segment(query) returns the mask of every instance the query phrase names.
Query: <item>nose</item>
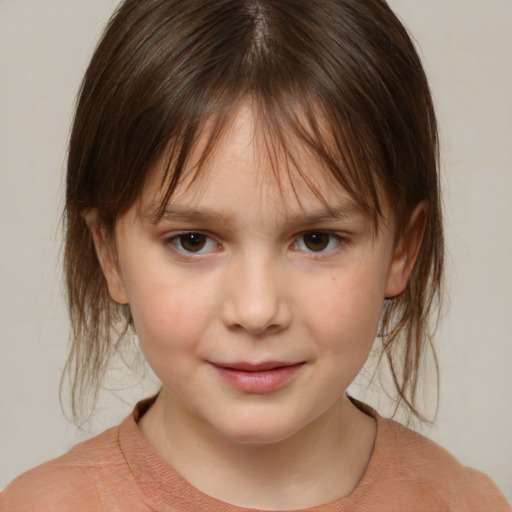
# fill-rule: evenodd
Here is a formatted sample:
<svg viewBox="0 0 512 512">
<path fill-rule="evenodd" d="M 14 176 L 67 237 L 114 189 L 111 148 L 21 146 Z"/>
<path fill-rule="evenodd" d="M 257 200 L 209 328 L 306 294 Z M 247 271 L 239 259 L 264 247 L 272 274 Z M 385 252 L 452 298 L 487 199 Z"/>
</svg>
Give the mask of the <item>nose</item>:
<svg viewBox="0 0 512 512">
<path fill-rule="evenodd" d="M 287 328 L 291 321 L 291 311 L 286 282 L 286 275 L 270 261 L 262 261 L 255 258 L 242 260 L 238 265 L 233 267 L 228 277 L 229 281 L 222 311 L 222 318 L 225 325 L 231 329 L 240 329 L 252 334 L 260 335 L 264 333 L 277 332 Z"/>
</svg>

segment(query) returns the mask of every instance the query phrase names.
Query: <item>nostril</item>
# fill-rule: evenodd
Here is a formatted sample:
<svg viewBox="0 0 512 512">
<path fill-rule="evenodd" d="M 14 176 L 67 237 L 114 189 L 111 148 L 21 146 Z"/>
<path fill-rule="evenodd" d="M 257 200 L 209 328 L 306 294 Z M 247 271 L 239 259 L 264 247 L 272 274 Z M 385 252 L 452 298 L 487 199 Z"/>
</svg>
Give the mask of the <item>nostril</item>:
<svg viewBox="0 0 512 512">
<path fill-rule="evenodd" d="M 247 303 L 231 301 L 225 305 L 223 312 L 222 319 L 225 325 L 232 330 L 244 331 L 255 336 L 268 335 L 279 331 L 287 327 L 290 322 L 291 316 L 286 305 L 278 300 L 274 300 L 263 305 L 255 303 Z"/>
</svg>

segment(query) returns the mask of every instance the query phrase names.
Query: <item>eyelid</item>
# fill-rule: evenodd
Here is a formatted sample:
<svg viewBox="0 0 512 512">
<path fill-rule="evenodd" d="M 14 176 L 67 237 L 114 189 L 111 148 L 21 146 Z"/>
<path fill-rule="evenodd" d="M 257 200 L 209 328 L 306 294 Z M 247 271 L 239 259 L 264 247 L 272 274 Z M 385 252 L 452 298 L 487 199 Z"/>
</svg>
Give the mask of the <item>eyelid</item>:
<svg viewBox="0 0 512 512">
<path fill-rule="evenodd" d="M 166 234 L 165 239 L 166 243 L 172 246 L 175 251 L 182 257 L 203 257 L 218 251 L 222 247 L 209 233 L 199 230 L 189 229 L 191 230 L 182 230 Z M 197 251 L 188 251 L 179 245 L 180 238 L 188 234 L 195 234 L 203 236 L 206 238 L 206 244 L 215 244 L 215 249 L 210 248 L 206 250 L 201 249 Z"/>
<path fill-rule="evenodd" d="M 295 236 L 292 245 L 293 250 L 300 251 L 305 253 L 309 255 L 318 256 L 330 254 L 336 251 L 340 246 L 345 245 L 347 241 L 346 237 L 341 234 L 337 232 L 333 232 L 328 230 L 316 229 L 318 230 L 313 229 L 311 230 L 303 231 Z M 310 249 L 306 247 L 304 248 L 298 248 L 299 241 L 307 234 L 315 234 L 326 235 L 332 238 L 327 244 L 332 244 L 332 239 L 334 239 L 336 243 L 334 247 L 327 249 L 316 251 Z"/>
</svg>

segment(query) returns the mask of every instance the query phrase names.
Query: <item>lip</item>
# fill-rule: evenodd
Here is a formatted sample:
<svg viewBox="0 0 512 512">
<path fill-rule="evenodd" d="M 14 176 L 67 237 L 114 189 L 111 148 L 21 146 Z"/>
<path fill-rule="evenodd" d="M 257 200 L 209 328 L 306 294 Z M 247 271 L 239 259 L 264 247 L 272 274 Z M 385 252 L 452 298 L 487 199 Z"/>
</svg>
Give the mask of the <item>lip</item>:
<svg viewBox="0 0 512 512">
<path fill-rule="evenodd" d="M 211 363 L 222 379 L 237 390 L 247 393 L 260 394 L 269 393 L 276 391 L 282 387 L 299 372 L 305 362 L 292 363 L 273 361 L 267 361 L 259 363 L 240 362 L 232 363 Z"/>
</svg>

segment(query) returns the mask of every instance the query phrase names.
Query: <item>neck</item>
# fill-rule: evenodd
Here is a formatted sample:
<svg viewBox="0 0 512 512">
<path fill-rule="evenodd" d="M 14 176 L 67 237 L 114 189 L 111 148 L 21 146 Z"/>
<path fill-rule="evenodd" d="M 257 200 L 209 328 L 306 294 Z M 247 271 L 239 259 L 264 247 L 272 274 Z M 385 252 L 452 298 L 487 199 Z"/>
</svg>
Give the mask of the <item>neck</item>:
<svg viewBox="0 0 512 512">
<path fill-rule="evenodd" d="M 207 426 L 163 391 L 155 403 L 141 419 L 139 425 L 144 436 L 162 458 L 168 462 L 184 479 L 204 493 L 237 506 L 267 510 L 306 508 L 330 502 L 350 494 L 361 478 L 368 464 L 374 444 L 376 429 L 374 420 L 357 409 L 346 397 L 342 397 L 318 418 L 299 431 L 279 442 L 263 444 L 233 442 Z"/>
</svg>

